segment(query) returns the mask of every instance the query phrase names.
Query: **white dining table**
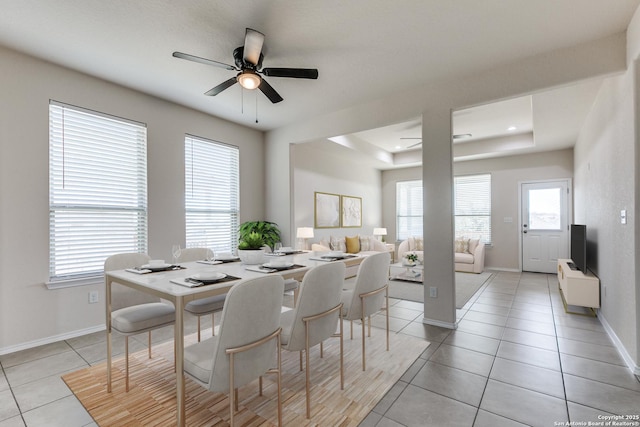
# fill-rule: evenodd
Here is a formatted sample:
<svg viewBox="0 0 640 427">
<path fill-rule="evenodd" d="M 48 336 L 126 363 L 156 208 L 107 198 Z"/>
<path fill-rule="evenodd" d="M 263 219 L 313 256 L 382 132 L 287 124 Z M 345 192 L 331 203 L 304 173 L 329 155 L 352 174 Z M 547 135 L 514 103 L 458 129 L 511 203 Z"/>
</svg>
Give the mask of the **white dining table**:
<svg viewBox="0 0 640 427">
<path fill-rule="evenodd" d="M 184 308 L 187 303 L 194 300 L 227 293 L 238 280 L 194 287 L 184 286 L 171 282 L 205 272 L 219 272 L 242 279 L 261 277 L 267 274 L 280 274 L 284 279 L 294 278 L 300 280 L 309 269 L 326 261 L 319 261 L 321 255 L 308 252 L 299 254 L 274 257 L 265 256 L 265 263 L 276 259 L 302 266 L 294 268 L 268 273 L 252 271 L 246 268 L 251 267 L 238 262 L 233 262 L 211 265 L 198 262 L 188 262 L 179 264 L 185 269 L 138 274 L 125 270 L 116 270 L 105 272 L 106 327 L 107 335 L 107 391 L 111 393 L 112 371 L 111 285 L 117 283 L 159 297 L 174 304 L 176 313 L 174 335 L 176 355 L 175 354 L 177 410 L 177 426 L 181 427 L 185 426 L 185 386 L 184 363 Z M 348 264 L 359 264 L 363 257 L 355 257 L 342 260 Z"/>
</svg>

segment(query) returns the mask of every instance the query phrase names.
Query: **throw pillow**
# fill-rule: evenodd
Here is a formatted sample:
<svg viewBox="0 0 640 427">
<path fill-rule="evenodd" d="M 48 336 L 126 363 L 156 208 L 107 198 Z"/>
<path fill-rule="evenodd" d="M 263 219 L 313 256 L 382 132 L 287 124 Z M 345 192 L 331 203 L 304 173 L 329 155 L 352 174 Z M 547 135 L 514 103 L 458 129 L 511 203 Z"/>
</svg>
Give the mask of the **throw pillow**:
<svg viewBox="0 0 640 427">
<path fill-rule="evenodd" d="M 424 251 L 423 238 L 416 238 L 414 239 L 415 243 L 415 251 Z"/>
<path fill-rule="evenodd" d="M 343 237 L 337 237 L 331 236 L 330 239 L 330 246 L 331 250 L 335 251 L 339 251 L 346 252 L 346 247 L 345 238 Z"/>
<path fill-rule="evenodd" d="M 347 237 L 345 238 L 346 246 L 346 252 L 349 253 L 356 253 L 360 252 L 360 241 L 359 236 L 356 236 L 352 237 Z"/>
<path fill-rule="evenodd" d="M 474 254 L 475 251 L 479 243 L 479 239 L 470 239 L 469 242 L 469 249 L 468 247 L 469 253 Z"/>
<path fill-rule="evenodd" d="M 414 237 L 409 237 L 408 240 L 409 251 L 414 251 L 416 250 L 416 246 L 415 239 Z"/>
<path fill-rule="evenodd" d="M 469 239 L 465 238 L 459 238 L 455 240 L 455 252 L 458 253 L 469 253 Z"/>
<path fill-rule="evenodd" d="M 360 251 L 370 251 L 371 249 L 371 242 L 370 244 L 371 237 L 369 236 L 360 236 Z"/>
</svg>

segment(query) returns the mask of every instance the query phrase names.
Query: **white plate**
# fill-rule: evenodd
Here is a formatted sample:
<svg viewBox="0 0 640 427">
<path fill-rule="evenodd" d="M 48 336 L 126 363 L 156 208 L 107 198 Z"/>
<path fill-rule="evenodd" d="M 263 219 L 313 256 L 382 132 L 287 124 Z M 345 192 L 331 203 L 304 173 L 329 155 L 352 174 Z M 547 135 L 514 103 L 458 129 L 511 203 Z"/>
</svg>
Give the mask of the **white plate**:
<svg viewBox="0 0 640 427">
<path fill-rule="evenodd" d="M 145 269 L 154 270 L 161 270 L 166 269 L 172 266 L 172 264 L 168 264 L 166 263 L 164 264 L 152 264 L 154 265 L 146 264 L 141 266 L 141 268 Z"/>
<path fill-rule="evenodd" d="M 228 255 L 224 255 L 220 256 L 216 256 L 215 259 L 216 260 L 224 261 L 227 260 L 235 260 L 240 259 L 236 256 Z"/>
<path fill-rule="evenodd" d="M 192 279 L 202 281 L 214 281 L 222 279 L 226 277 L 227 275 L 223 273 L 217 272 L 207 272 L 203 273 L 195 274 L 189 277 Z"/>
<path fill-rule="evenodd" d="M 327 257 L 341 257 L 345 255 L 343 251 L 331 251 L 326 254 Z"/>
<path fill-rule="evenodd" d="M 294 252 L 294 249 L 290 247 L 283 247 L 278 251 L 283 252 Z"/>
<path fill-rule="evenodd" d="M 286 269 L 291 267 L 295 264 L 291 263 L 277 263 L 269 262 L 271 263 L 267 263 L 263 264 L 263 267 L 273 269 Z"/>
</svg>

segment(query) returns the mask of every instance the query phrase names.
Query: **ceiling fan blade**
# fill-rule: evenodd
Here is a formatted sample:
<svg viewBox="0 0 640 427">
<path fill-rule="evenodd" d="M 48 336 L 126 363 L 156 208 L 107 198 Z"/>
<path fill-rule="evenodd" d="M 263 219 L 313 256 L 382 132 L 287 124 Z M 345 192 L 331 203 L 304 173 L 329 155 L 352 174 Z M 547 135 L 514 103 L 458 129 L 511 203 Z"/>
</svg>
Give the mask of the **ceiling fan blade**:
<svg viewBox="0 0 640 427">
<path fill-rule="evenodd" d="M 265 68 L 260 72 L 266 76 L 275 77 L 286 77 L 293 78 L 314 79 L 318 79 L 318 69 L 288 68 Z"/>
<path fill-rule="evenodd" d="M 205 95 L 210 96 L 214 96 L 235 84 L 237 82 L 237 78 L 235 76 L 218 85 L 205 93 Z"/>
<path fill-rule="evenodd" d="M 264 79 L 261 79 L 261 84 L 260 82 L 259 88 L 271 102 L 275 104 L 276 103 L 283 101 L 283 98 L 277 93 L 273 87 L 268 84 Z"/>
<path fill-rule="evenodd" d="M 422 141 L 420 141 L 407 147 L 408 148 L 412 148 L 417 146 L 422 145 Z"/>
<path fill-rule="evenodd" d="M 201 63 L 206 65 L 210 65 L 222 68 L 229 70 L 238 70 L 234 66 L 216 61 L 184 53 L 175 51 L 177 52 L 173 52 L 173 56 L 177 58 L 188 60 L 195 62 Z"/>
<path fill-rule="evenodd" d="M 244 54 L 243 58 L 245 62 L 253 65 L 257 66 L 260 59 L 260 56 L 265 38 L 264 34 L 250 28 L 246 28 L 245 40 L 244 47 Z"/>
</svg>

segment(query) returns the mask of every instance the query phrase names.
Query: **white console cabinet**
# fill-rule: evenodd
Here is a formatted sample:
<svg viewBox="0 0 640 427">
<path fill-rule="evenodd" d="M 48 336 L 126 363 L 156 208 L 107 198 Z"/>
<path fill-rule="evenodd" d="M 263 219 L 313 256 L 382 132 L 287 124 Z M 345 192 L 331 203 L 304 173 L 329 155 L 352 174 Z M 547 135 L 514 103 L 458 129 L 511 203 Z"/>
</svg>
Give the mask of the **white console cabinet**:
<svg viewBox="0 0 640 427">
<path fill-rule="evenodd" d="M 600 307 L 600 298 L 599 279 L 589 271 L 585 274 L 578 270 L 571 270 L 568 264 L 572 260 L 566 259 L 558 259 L 558 281 L 566 311 L 567 305 L 580 306 L 586 307 L 594 309 Z"/>
</svg>

